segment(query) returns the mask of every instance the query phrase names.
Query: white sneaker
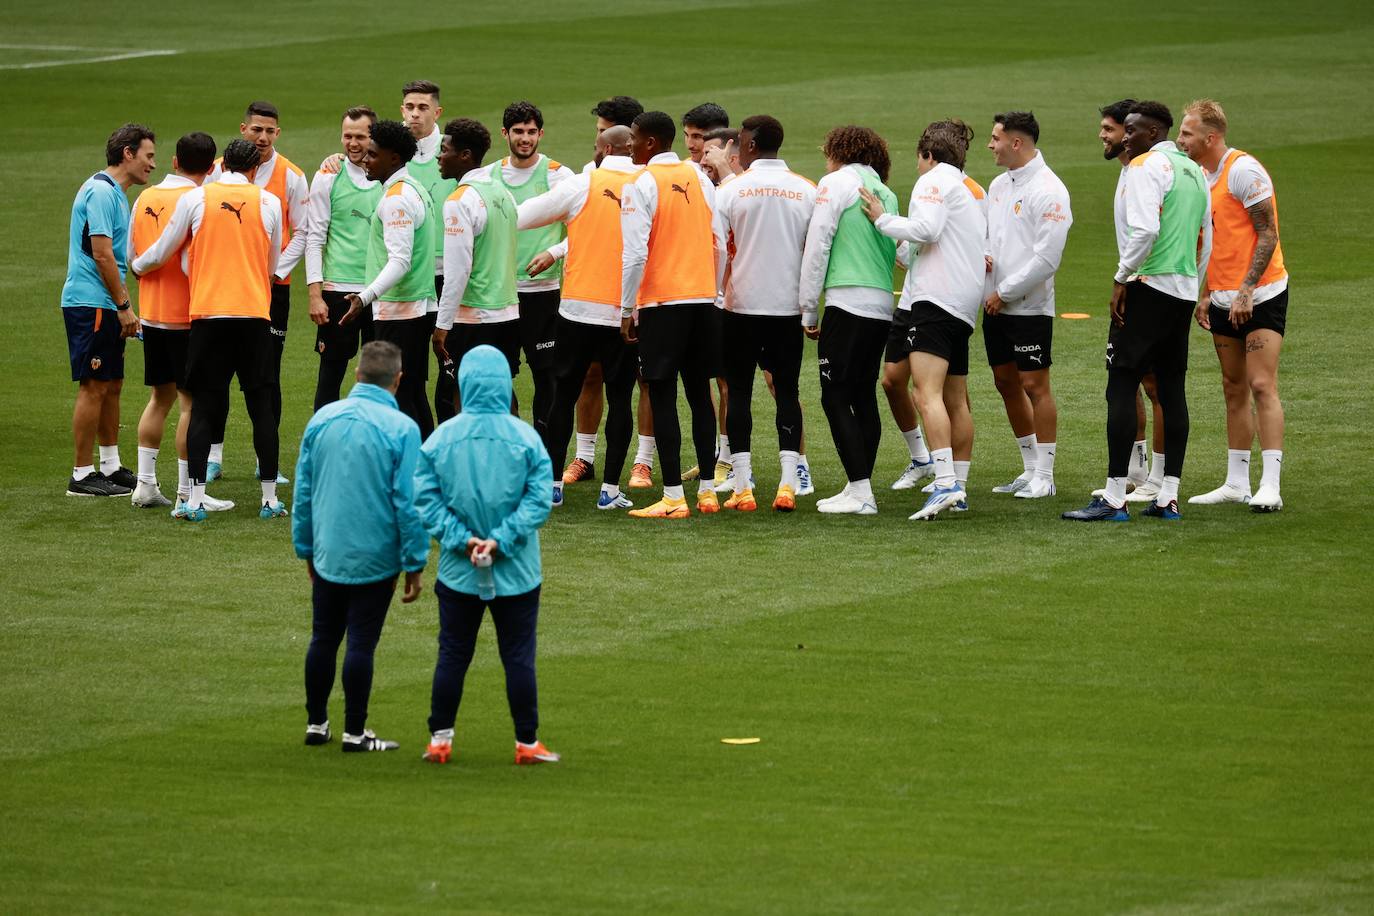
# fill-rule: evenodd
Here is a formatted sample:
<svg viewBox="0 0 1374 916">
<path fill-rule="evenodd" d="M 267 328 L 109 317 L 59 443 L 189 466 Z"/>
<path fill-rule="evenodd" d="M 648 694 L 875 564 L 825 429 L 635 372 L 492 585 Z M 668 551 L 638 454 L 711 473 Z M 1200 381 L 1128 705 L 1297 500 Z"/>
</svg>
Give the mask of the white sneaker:
<svg viewBox="0 0 1374 916">
<path fill-rule="evenodd" d="M 1283 504 L 1278 486 L 1262 485 L 1249 501 L 1251 511 L 1261 513 L 1277 512 L 1283 508 Z"/>
<path fill-rule="evenodd" d="M 1197 505 L 1214 505 L 1228 503 L 1246 503 L 1250 501 L 1251 494 L 1232 485 L 1228 482 L 1209 492 L 1193 496 L 1187 500 L 1188 504 Z"/>
<path fill-rule="evenodd" d="M 818 510 L 823 513 L 830 514 L 876 515 L 878 511 L 876 505 L 861 499 L 846 492 L 827 500 L 821 501 L 825 504 L 818 503 Z"/>
<path fill-rule="evenodd" d="M 218 499 L 206 494 L 202 498 L 202 507 L 208 512 L 218 512 L 232 510 L 235 506 L 234 501 Z"/>
<path fill-rule="evenodd" d="M 891 490 L 905 490 L 913 488 L 925 478 L 935 476 L 933 460 L 929 460 L 923 463 L 913 458 L 907 467 L 895 482 L 891 486 Z"/>
<path fill-rule="evenodd" d="M 1034 471 L 1023 471 L 1023 473 L 1013 480 L 1005 484 L 1000 485 L 993 487 L 993 492 L 998 494 L 1017 493 L 1026 487 L 1034 476 Z"/>
<path fill-rule="evenodd" d="M 141 508 L 154 508 L 170 506 L 174 504 L 164 496 L 156 483 L 150 484 L 140 481 L 136 486 L 131 495 L 131 502 L 134 507 Z"/>
<path fill-rule="evenodd" d="M 1056 489 L 1053 481 L 1045 479 L 1037 475 L 1030 480 L 1024 487 L 1014 493 L 1015 498 L 1031 499 L 1042 498 L 1055 495 Z"/>
<path fill-rule="evenodd" d="M 823 511 L 823 507 L 848 496 L 848 487 L 835 495 L 818 500 L 816 504 L 817 508 Z"/>
<path fill-rule="evenodd" d="M 1158 483 L 1147 480 L 1144 484 L 1140 485 L 1126 496 L 1126 502 L 1153 502 L 1159 494 L 1160 487 Z"/>
</svg>

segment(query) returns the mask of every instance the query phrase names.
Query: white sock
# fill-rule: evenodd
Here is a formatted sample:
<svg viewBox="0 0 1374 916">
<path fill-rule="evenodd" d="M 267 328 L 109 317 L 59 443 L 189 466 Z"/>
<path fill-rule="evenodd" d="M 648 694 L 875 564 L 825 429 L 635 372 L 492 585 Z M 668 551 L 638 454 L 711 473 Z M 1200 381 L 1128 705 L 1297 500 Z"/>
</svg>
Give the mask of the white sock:
<svg viewBox="0 0 1374 916">
<path fill-rule="evenodd" d="M 1127 481 L 1127 477 L 1108 477 L 1106 483 L 1103 498 L 1107 503 L 1115 508 L 1122 508 L 1125 504 L 1125 500 Z"/>
<path fill-rule="evenodd" d="M 148 448 L 140 446 L 137 450 L 138 460 L 137 480 L 141 483 L 157 485 L 156 470 L 156 463 L 159 452 L 159 448 Z"/>
<path fill-rule="evenodd" d="M 863 502 L 873 504 L 877 504 L 872 489 L 870 479 L 862 479 L 864 480 L 852 481 L 849 485 L 849 494 Z"/>
<path fill-rule="evenodd" d="M 798 488 L 798 467 L 802 460 L 798 453 L 793 451 L 780 451 L 780 460 L 782 471 L 780 486 L 784 485 L 792 487 L 794 491 Z"/>
<path fill-rule="evenodd" d="M 1052 442 L 1047 443 L 1037 442 L 1036 475 L 1047 481 L 1053 481 L 1056 447 L 1056 443 Z"/>
<path fill-rule="evenodd" d="M 178 466 L 178 478 L 177 493 L 178 497 L 184 500 L 189 496 L 191 487 L 189 475 L 189 460 L 179 458 L 177 462 Z"/>
<path fill-rule="evenodd" d="M 203 500 L 205 493 L 205 483 L 203 482 L 193 482 L 191 486 L 190 495 L 187 501 L 188 508 L 197 509 L 202 507 Z"/>
<path fill-rule="evenodd" d="M 609 496 L 613 498 L 620 496 L 620 487 L 616 484 L 611 484 L 603 483 L 601 487 L 601 493 Z"/>
<path fill-rule="evenodd" d="M 222 443 L 212 443 L 209 452 L 208 461 L 220 464 L 223 464 L 223 450 L 224 444 Z"/>
<path fill-rule="evenodd" d="M 277 503 L 276 487 L 277 487 L 275 476 L 273 479 L 260 481 L 262 500 L 264 504 L 273 505 Z"/>
<path fill-rule="evenodd" d="M 109 475 L 120 469 L 121 463 L 118 452 L 118 445 L 113 445 L 109 446 L 103 445 L 99 445 L 99 460 L 100 472 L 105 475 Z"/>
<path fill-rule="evenodd" d="M 730 462 L 732 454 L 730 449 L 728 436 L 723 434 L 718 437 L 718 445 L 717 462 Z"/>
<path fill-rule="evenodd" d="M 952 448 L 942 448 L 931 451 L 931 458 L 934 462 L 936 474 L 935 485 L 940 488 L 948 488 L 953 486 L 957 480 L 952 454 Z"/>
<path fill-rule="evenodd" d="M 1148 477 L 1148 482 L 1159 486 L 1164 478 L 1165 454 L 1152 451 L 1151 456 L 1152 461 Z"/>
<path fill-rule="evenodd" d="M 575 457 L 584 461 L 590 464 L 594 462 L 598 437 L 597 433 L 587 434 L 577 433 L 576 438 L 577 444 Z"/>
<path fill-rule="evenodd" d="M 752 470 L 750 452 L 735 452 L 730 456 L 734 474 L 734 492 L 738 493 L 743 490 L 751 488 Z"/>
<path fill-rule="evenodd" d="M 652 469 L 656 447 L 655 437 L 651 436 L 638 435 L 638 448 L 634 463 L 646 465 Z"/>
<path fill-rule="evenodd" d="M 1251 453 L 1249 449 L 1228 449 L 1228 467 L 1226 483 L 1230 486 L 1246 493 L 1250 492 L 1249 469 Z"/>
<path fill-rule="evenodd" d="M 1261 488 L 1269 484 L 1278 489 L 1280 485 L 1281 468 L 1283 452 L 1281 449 L 1261 450 L 1263 469 L 1260 484 Z"/>
<path fill-rule="evenodd" d="M 930 453 L 927 447 L 919 425 L 910 430 L 901 432 L 908 446 L 911 459 L 923 464 L 930 462 Z"/>
<path fill-rule="evenodd" d="M 698 495 L 709 492 L 714 493 L 714 478 L 709 479 L 700 475 L 698 478 Z"/>
<path fill-rule="evenodd" d="M 965 484 L 968 478 L 971 461 L 961 461 L 955 460 L 953 464 L 956 480 L 961 484 Z"/>
<path fill-rule="evenodd" d="M 454 729 L 450 728 L 448 729 L 443 729 L 433 732 L 432 736 L 431 743 L 444 744 L 451 744 L 454 737 Z"/>
<path fill-rule="evenodd" d="M 73 469 L 72 476 L 74 480 L 81 481 L 95 473 L 95 469 L 93 465 L 85 465 L 87 466 L 75 467 Z"/>
<path fill-rule="evenodd" d="M 553 491 L 558 494 L 561 494 L 563 491 L 563 483 L 560 477 L 560 479 L 553 481 Z"/>
<path fill-rule="evenodd" d="M 798 453 L 797 462 L 799 468 L 806 468 L 809 472 L 809 464 L 806 456 L 802 453 Z"/>
<path fill-rule="evenodd" d="M 1035 471 L 1037 458 L 1037 440 L 1035 434 L 1016 438 L 1023 461 L 1023 476 L 1029 477 Z"/>
<path fill-rule="evenodd" d="M 663 495 L 665 499 L 685 500 L 684 487 L 680 484 L 676 486 L 664 486 L 663 491 Z"/>
<path fill-rule="evenodd" d="M 1129 474 L 1130 479 L 1136 481 L 1143 481 L 1148 478 L 1149 470 L 1147 442 L 1143 440 L 1138 440 L 1134 443 Z"/>
<path fill-rule="evenodd" d="M 1160 491 L 1155 503 L 1160 506 L 1167 506 L 1169 502 L 1177 500 L 1180 481 L 1179 477 L 1169 476 L 1165 476 L 1162 480 Z"/>
</svg>

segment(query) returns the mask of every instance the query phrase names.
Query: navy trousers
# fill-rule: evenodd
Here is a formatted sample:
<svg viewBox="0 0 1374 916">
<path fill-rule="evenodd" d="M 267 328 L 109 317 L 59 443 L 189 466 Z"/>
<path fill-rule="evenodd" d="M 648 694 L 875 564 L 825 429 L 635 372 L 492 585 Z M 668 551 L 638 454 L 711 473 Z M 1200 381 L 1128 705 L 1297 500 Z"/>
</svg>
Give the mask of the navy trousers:
<svg viewBox="0 0 1374 916">
<path fill-rule="evenodd" d="M 312 636 L 305 663 L 306 706 L 309 724 L 321 724 L 328 720 L 327 705 L 334 682 L 338 648 L 347 635 L 347 643 L 342 674 L 345 703 L 345 733 L 360 736 L 365 728 L 374 667 L 374 654 L 396 585 L 396 577 L 359 585 L 333 583 L 316 574 L 312 585 L 313 619 Z"/>
<path fill-rule="evenodd" d="M 485 610 L 489 607 L 496 632 L 499 653 L 505 670 L 507 698 L 518 742 L 535 743 L 538 725 L 537 693 L 535 667 L 536 635 L 540 587 L 516 596 L 498 597 L 487 603 L 475 595 L 456 591 L 436 580 L 435 591 L 439 607 L 440 624 L 437 660 L 432 689 L 431 712 L 428 723 L 431 732 L 453 728 L 462 696 L 465 676 L 474 654 L 476 641 Z"/>
</svg>

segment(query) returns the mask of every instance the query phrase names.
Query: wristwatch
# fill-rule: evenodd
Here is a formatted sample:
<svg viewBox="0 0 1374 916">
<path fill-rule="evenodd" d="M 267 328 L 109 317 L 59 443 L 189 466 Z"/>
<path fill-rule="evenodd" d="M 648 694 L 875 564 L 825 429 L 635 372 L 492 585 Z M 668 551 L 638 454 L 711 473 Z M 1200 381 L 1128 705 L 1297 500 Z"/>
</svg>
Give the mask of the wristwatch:
<svg viewBox="0 0 1374 916">
<path fill-rule="evenodd" d="M 117 311 L 125 311 L 131 309 L 131 303 L 129 299 L 125 299 L 123 302 L 117 305 Z"/>
</svg>

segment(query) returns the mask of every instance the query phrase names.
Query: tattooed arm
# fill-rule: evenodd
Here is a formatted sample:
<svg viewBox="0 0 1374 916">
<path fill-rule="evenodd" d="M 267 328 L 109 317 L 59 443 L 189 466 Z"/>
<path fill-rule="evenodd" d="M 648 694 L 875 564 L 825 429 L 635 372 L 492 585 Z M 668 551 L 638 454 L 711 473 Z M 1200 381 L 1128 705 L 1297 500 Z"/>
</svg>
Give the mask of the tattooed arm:
<svg viewBox="0 0 1374 916">
<path fill-rule="evenodd" d="M 1266 270 L 1278 245 L 1278 234 L 1276 224 L 1273 197 L 1258 202 L 1246 209 L 1257 235 L 1257 244 L 1248 270 L 1230 310 L 1230 320 L 1237 329 L 1250 319 L 1253 312 L 1253 294 L 1256 286 Z"/>
</svg>

